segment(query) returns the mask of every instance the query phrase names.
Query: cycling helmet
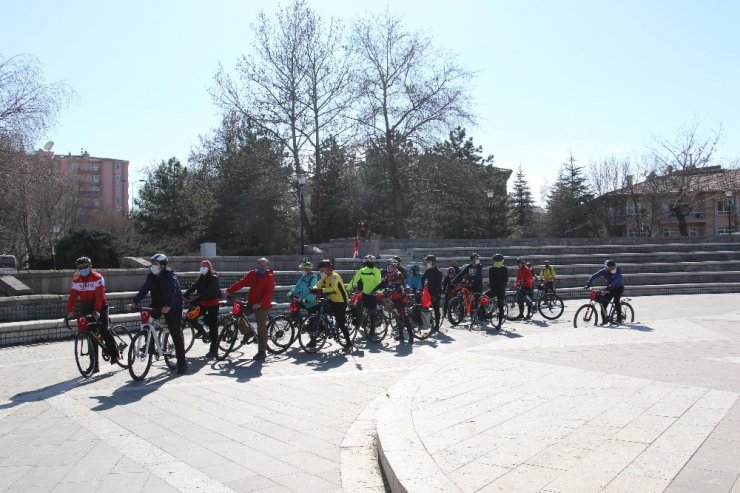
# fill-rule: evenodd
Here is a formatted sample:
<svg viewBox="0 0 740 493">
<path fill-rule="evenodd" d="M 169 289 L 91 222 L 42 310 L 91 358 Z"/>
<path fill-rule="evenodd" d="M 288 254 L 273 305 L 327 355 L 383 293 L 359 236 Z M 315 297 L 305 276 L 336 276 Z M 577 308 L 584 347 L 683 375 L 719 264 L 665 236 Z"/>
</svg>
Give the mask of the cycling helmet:
<svg viewBox="0 0 740 493">
<path fill-rule="evenodd" d="M 516 263 L 519 264 L 525 264 L 525 260 L 520 257 L 516 259 Z"/>
<path fill-rule="evenodd" d="M 393 275 L 397 273 L 398 271 L 398 266 L 396 262 L 392 262 L 387 265 L 387 273 Z"/>
<path fill-rule="evenodd" d="M 549 260 L 545 260 L 544 263 L 545 266 L 549 266 L 550 265 L 550 261 Z"/>
<path fill-rule="evenodd" d="M 374 255 L 370 254 L 364 257 L 364 262 L 370 263 L 374 264 L 376 262 L 376 258 Z"/>
<path fill-rule="evenodd" d="M 420 271 L 420 267 L 417 264 L 413 263 L 415 264 L 410 264 L 408 267 L 410 271 L 415 272 L 416 272 Z"/>
<path fill-rule="evenodd" d="M 168 263 L 168 259 L 164 254 L 158 253 L 153 255 L 150 259 L 151 263 L 156 261 L 160 263 L 160 264 L 164 264 Z"/>
<path fill-rule="evenodd" d="M 474 253 L 469 256 L 470 260 L 472 261 L 479 258 L 480 257 L 478 253 Z"/>
<path fill-rule="evenodd" d="M 392 257 L 387 260 L 387 264 L 390 265 L 398 265 L 399 262 L 396 257 Z"/>
<path fill-rule="evenodd" d="M 500 262 L 504 260 L 504 256 L 502 254 L 498 253 L 497 253 L 492 256 L 492 260 L 495 262 Z"/>
<path fill-rule="evenodd" d="M 401 258 L 398 256 L 393 256 L 392 259 L 395 260 L 399 265 L 401 262 Z"/>
<path fill-rule="evenodd" d="M 87 267 L 91 265 L 91 259 L 88 257 L 84 256 L 79 258 L 75 261 L 75 265 L 78 267 Z"/>
<path fill-rule="evenodd" d="M 323 268 L 327 267 L 331 269 L 333 269 L 333 265 L 331 261 L 327 259 L 324 259 L 319 262 L 317 267 L 320 269 Z"/>
<path fill-rule="evenodd" d="M 616 266 L 616 262 L 614 260 L 610 259 L 604 262 L 604 266 L 608 268 L 611 268 Z"/>
<path fill-rule="evenodd" d="M 436 262 L 436 256 L 430 254 L 425 257 L 425 261 L 428 262 Z"/>
<path fill-rule="evenodd" d="M 303 259 L 303 260 L 299 265 L 299 269 L 304 270 L 313 270 L 313 266 L 312 262 L 308 261 L 307 259 Z"/>
</svg>

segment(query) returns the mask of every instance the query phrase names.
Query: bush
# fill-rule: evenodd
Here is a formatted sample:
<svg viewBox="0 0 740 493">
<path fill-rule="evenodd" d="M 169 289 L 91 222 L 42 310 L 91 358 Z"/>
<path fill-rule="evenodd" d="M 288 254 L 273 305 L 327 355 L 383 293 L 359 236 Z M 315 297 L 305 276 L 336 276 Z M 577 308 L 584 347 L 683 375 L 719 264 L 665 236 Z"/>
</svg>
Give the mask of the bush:
<svg viewBox="0 0 740 493">
<path fill-rule="evenodd" d="M 119 255 L 116 246 L 116 240 L 111 234 L 99 231 L 82 229 L 72 231 L 72 232 L 60 240 L 56 247 L 57 255 L 57 268 L 74 268 L 75 259 L 84 256 L 90 257 L 94 267 L 101 268 L 119 267 Z"/>
</svg>

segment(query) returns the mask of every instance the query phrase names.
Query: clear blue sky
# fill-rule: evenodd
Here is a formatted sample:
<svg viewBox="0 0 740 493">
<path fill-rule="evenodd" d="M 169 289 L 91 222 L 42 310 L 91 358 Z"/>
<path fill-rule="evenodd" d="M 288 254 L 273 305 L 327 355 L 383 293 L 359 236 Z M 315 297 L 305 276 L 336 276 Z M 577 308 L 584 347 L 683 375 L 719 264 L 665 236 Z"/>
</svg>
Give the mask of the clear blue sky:
<svg viewBox="0 0 740 493">
<path fill-rule="evenodd" d="M 436 44 L 457 54 L 461 63 L 478 74 L 473 88 L 479 124 L 468 132 L 504 168 L 522 165 L 537 199 L 542 184 L 552 182 L 571 149 L 581 164 L 613 153 L 635 157 L 657 136 L 672 136 L 679 125 L 696 121 L 706 130 L 725 125 L 720 155 L 727 159 L 740 157 L 740 2 L 680 0 L 479 1 L 401 0 L 390 3 L 390 9 L 404 15 L 409 27 L 431 34 Z M 144 167 L 174 155 L 185 161 L 198 136 L 218 125 L 218 112 L 207 92 L 219 62 L 231 68 L 239 55 L 250 50 L 251 26 L 259 10 L 274 11 L 278 3 L 270 1 L 134 1 L 128 2 L 3 0 L 0 5 L 3 20 L 0 32 L 0 51 L 6 56 L 27 52 L 41 59 L 48 80 L 64 80 L 78 93 L 79 103 L 65 110 L 48 139 L 56 142 L 56 153 L 79 152 L 81 147 L 96 155 L 130 160 L 137 179 Z M 386 8 L 380 1 L 308 0 L 320 14 L 345 19 Z"/>
</svg>

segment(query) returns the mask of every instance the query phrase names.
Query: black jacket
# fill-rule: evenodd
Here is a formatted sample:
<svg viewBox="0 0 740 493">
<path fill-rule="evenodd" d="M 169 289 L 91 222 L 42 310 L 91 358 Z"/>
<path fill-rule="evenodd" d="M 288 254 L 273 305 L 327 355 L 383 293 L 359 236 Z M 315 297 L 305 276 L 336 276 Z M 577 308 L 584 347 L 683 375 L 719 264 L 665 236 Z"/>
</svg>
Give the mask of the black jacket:
<svg viewBox="0 0 740 493">
<path fill-rule="evenodd" d="M 436 266 L 430 268 L 425 271 L 422 277 L 422 286 L 426 285 L 430 295 L 433 297 L 439 297 L 442 292 L 442 285 L 443 275 L 441 271 Z"/>
<path fill-rule="evenodd" d="M 468 275 L 471 281 L 471 287 L 474 292 L 480 293 L 482 291 L 483 271 L 482 264 L 474 265 L 470 263 L 463 267 L 461 271 L 457 274 L 453 280 L 453 283 L 457 283 L 462 282 L 465 276 Z"/>
<path fill-rule="evenodd" d="M 136 305 L 151 292 L 152 308 L 157 309 L 167 306 L 174 310 L 181 310 L 182 306 L 182 295 L 178 278 L 173 271 L 169 269 L 165 269 L 160 275 L 156 275 L 149 273 L 143 285 L 132 301 Z"/>
<path fill-rule="evenodd" d="M 497 293 L 505 293 L 508 283 L 508 269 L 506 266 L 498 267 L 493 267 L 493 266 L 489 268 L 489 288 L 492 292 Z"/>
<path fill-rule="evenodd" d="M 216 298 L 220 298 L 221 294 L 221 289 L 220 291 L 218 276 L 212 274 L 200 275 L 193 285 L 185 291 L 184 296 L 186 297 L 197 290 L 198 295 L 196 300 L 208 300 Z"/>
</svg>

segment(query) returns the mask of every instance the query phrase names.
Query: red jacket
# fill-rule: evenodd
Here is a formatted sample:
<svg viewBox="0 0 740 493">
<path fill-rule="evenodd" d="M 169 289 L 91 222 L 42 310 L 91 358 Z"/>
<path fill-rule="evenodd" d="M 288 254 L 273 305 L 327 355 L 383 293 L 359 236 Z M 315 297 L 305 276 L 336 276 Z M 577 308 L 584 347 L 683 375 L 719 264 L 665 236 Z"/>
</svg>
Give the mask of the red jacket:
<svg viewBox="0 0 740 493">
<path fill-rule="evenodd" d="M 244 287 L 250 287 L 247 302 L 251 305 L 261 304 L 262 308 L 269 309 L 272 301 L 272 296 L 275 286 L 275 278 L 272 270 L 268 269 L 264 274 L 259 274 L 254 270 L 248 272 L 247 274 L 227 288 L 226 292 L 232 295 Z"/>
<path fill-rule="evenodd" d="M 523 266 L 518 268 L 517 275 L 515 280 L 515 284 L 520 284 L 522 288 L 529 289 L 533 289 L 534 285 L 534 279 L 532 271 L 527 266 Z"/>
<path fill-rule="evenodd" d="M 67 312 L 69 313 L 74 311 L 77 299 L 84 303 L 94 303 L 94 310 L 100 312 L 104 304 L 108 304 L 105 289 L 105 282 L 103 277 L 99 272 L 91 270 L 90 275 L 83 277 L 77 273 L 74 277 L 72 282 L 71 289 L 67 305 Z"/>
</svg>

